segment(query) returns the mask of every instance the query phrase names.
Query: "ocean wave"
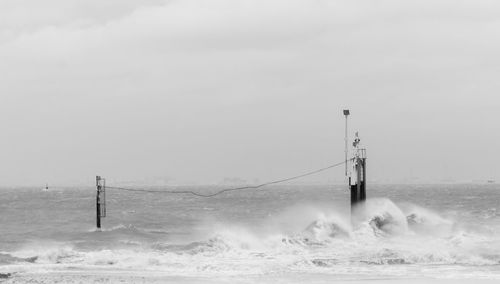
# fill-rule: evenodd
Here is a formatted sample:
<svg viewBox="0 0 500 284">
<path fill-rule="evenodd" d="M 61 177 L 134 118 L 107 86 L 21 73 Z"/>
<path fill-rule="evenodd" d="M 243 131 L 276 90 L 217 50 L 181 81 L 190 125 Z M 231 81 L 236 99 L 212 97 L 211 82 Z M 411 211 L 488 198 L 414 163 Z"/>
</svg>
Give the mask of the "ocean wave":
<svg viewBox="0 0 500 284">
<path fill-rule="evenodd" d="M 174 275 L 223 274 L 239 274 L 266 273 L 270 271 L 302 270 L 307 271 L 313 267 L 326 272 L 341 266 L 364 265 L 378 265 L 439 264 L 473 266 L 500 265 L 500 254 L 494 252 L 500 250 L 500 240 L 497 235 L 489 235 L 465 230 L 456 225 L 456 221 L 445 218 L 430 210 L 413 205 L 399 206 L 387 199 L 373 199 L 366 202 L 365 206 L 361 208 L 355 223 L 351 225 L 351 220 L 331 212 L 320 212 L 301 230 L 294 233 L 257 233 L 243 226 L 234 226 L 226 224 L 216 229 L 206 238 L 199 241 L 181 244 L 175 244 L 166 242 L 142 243 L 136 240 L 134 248 L 129 247 L 112 249 L 79 250 L 70 244 L 57 244 L 38 246 L 30 246 L 18 251 L 0 255 L 0 263 L 7 264 L 18 262 L 34 265 L 109 267 L 166 271 Z M 119 225 L 103 231 L 109 233 L 126 231 L 130 232 L 143 231 L 131 225 Z"/>
<path fill-rule="evenodd" d="M 88 232 L 121 232 L 119 231 L 126 232 L 138 232 L 141 230 L 131 224 L 123 225 L 125 224 L 120 224 L 109 228 L 102 228 L 98 229 L 98 228 L 89 229 Z"/>
<path fill-rule="evenodd" d="M 34 263 L 37 259 L 37 257 L 24 257 L 26 258 L 20 257 L 16 257 L 11 255 L 7 253 L 0 253 L 0 265 L 8 264 L 21 263 Z"/>
</svg>

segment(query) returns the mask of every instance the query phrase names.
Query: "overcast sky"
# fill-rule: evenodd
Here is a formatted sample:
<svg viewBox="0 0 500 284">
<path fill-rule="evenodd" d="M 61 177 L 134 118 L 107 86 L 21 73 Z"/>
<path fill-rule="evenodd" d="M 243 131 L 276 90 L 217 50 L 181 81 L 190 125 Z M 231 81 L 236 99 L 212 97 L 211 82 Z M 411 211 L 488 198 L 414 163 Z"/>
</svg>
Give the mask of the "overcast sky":
<svg viewBox="0 0 500 284">
<path fill-rule="evenodd" d="M 362 142 L 368 150 L 368 177 L 374 182 L 468 180 L 499 178 L 500 136 L 500 2 L 471 0 L 438 1 L 266 0 L 241 1 L 229 0 L 200 1 L 64 0 L 36 1 L 0 0 L 0 185 L 92 184 L 95 174 L 118 180 L 140 180 L 146 178 L 167 177 L 176 182 L 217 182 L 227 176 L 266 181 L 320 168 L 343 160 L 344 126 L 343 108 L 351 108 L 350 130 L 359 130 Z M 340 168 L 308 180 L 325 181 L 342 178 L 344 169 Z"/>
</svg>

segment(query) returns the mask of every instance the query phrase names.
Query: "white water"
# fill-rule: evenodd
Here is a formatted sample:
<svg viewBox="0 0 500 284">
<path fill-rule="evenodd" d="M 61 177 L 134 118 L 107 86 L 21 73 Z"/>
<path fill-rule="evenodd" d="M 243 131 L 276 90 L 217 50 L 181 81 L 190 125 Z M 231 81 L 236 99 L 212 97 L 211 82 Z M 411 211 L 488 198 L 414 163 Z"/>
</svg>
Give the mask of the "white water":
<svg viewBox="0 0 500 284">
<path fill-rule="evenodd" d="M 447 219 L 430 210 L 409 204 L 403 210 L 388 199 L 372 199 L 367 202 L 360 222 L 351 226 L 346 217 L 334 212 L 323 212 L 310 207 L 303 219 L 311 218 L 309 225 L 292 235 L 281 232 L 270 232 L 269 225 L 278 221 L 285 222 L 293 222 L 301 212 L 291 210 L 262 226 L 264 230 L 258 231 L 230 224 L 220 224 L 214 227 L 205 240 L 184 245 L 174 245 L 166 243 L 142 244 L 138 242 L 124 243 L 124 249 L 105 249 L 93 251 L 80 251 L 68 244 L 60 243 L 28 244 L 23 248 L 11 254 L 11 264 L 20 270 L 30 270 L 34 268 L 42 271 L 65 267 L 112 267 L 118 269 L 135 269 L 168 272 L 169 274 L 189 276 L 226 275 L 250 275 L 292 271 L 296 272 L 347 273 L 363 274 L 378 265 L 443 265 L 494 266 L 500 264 L 500 243 L 496 234 L 480 234 L 466 231 L 458 226 L 454 220 Z M 119 225 L 106 230 L 110 232 L 127 230 L 138 231 L 135 227 Z M 22 260 L 36 255 L 38 257 L 33 263 Z M 397 273 L 397 269 L 388 268 L 386 272 Z"/>
<path fill-rule="evenodd" d="M 348 213 L 332 209 L 320 202 L 310 202 L 306 205 L 296 204 L 262 215 L 252 223 L 238 222 L 238 218 L 217 218 L 206 213 L 195 222 L 185 221 L 174 226 L 157 227 L 142 223 L 134 224 L 120 223 L 104 228 L 102 232 L 97 232 L 89 226 L 73 235 L 81 238 L 72 239 L 36 238 L 28 239 L 13 249 L 0 252 L 0 272 L 16 273 L 61 271 L 74 269 L 97 270 L 102 269 L 159 272 L 170 275 L 192 277 L 263 275 L 279 275 L 283 273 L 309 273 L 335 275 L 354 279 L 394 277 L 473 278 L 489 278 L 500 279 L 500 234 L 497 217 L 491 208 L 472 214 L 465 212 L 439 212 L 408 202 L 395 203 L 387 198 L 373 198 L 355 212 L 356 219 L 353 224 Z M 244 203 L 241 208 L 250 208 L 246 215 L 252 215 L 253 207 Z M 185 233 L 175 238 L 170 236 L 183 228 Z M 185 214 L 186 208 L 179 208 L 178 212 Z M 122 215 L 136 214 L 123 210 Z M 204 206 L 211 209 L 217 206 Z"/>
</svg>

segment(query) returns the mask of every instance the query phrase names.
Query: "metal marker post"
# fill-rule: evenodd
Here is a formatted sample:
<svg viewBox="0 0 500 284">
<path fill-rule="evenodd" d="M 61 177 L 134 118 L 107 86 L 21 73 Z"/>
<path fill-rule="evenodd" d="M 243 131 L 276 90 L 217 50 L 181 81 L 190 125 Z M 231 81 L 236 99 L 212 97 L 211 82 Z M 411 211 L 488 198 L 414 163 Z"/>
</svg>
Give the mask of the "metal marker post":
<svg viewBox="0 0 500 284">
<path fill-rule="evenodd" d="M 101 230 L 101 198 L 100 196 L 102 187 L 101 184 L 101 178 L 100 176 L 96 176 L 96 219 L 96 223 L 97 229 Z"/>
<path fill-rule="evenodd" d="M 359 215 L 360 211 L 362 212 L 364 207 L 362 206 L 366 199 L 366 149 L 360 147 L 360 140 L 357 132 L 353 144 L 353 169 L 352 175 L 349 179 L 349 183 L 351 195 L 351 220 L 355 220 L 355 215 Z M 354 214 L 356 210 L 359 214 Z"/>
</svg>

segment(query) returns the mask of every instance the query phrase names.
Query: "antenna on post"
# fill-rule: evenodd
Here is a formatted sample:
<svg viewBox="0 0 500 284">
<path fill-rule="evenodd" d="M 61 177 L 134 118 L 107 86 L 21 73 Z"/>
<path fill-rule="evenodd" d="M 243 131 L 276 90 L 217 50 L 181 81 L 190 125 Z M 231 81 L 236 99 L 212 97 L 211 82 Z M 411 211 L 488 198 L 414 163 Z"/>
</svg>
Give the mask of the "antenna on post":
<svg viewBox="0 0 500 284">
<path fill-rule="evenodd" d="M 348 116 L 350 115 L 350 111 L 347 109 L 342 111 L 345 117 L 345 176 L 348 176 Z"/>
</svg>

